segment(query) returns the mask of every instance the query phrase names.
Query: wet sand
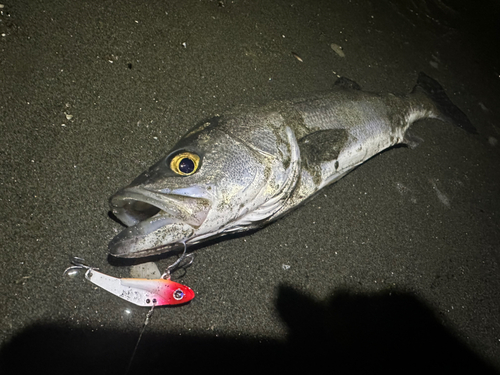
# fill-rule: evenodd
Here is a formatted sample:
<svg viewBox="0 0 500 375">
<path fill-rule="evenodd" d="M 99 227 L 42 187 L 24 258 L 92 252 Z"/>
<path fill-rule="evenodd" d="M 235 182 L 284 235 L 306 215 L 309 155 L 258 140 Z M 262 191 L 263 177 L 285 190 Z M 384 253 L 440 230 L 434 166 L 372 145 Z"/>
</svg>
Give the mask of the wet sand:
<svg viewBox="0 0 500 375">
<path fill-rule="evenodd" d="M 108 197 L 160 158 L 193 124 L 241 104 L 261 104 L 277 99 L 300 97 L 330 89 L 338 76 L 348 77 L 369 91 L 409 92 L 421 70 L 439 81 L 479 131 L 477 136 L 436 120 L 419 121 L 410 132 L 421 140 L 417 148 L 397 147 L 376 156 L 288 216 L 255 233 L 197 248 L 193 265 L 172 278 L 195 289 L 196 299 L 182 307 L 156 309 L 143 334 L 130 373 L 152 370 L 255 369 L 312 371 L 327 363 L 331 371 L 349 371 L 494 373 L 500 371 L 500 214 L 499 131 L 500 63 L 497 55 L 498 31 L 487 27 L 499 10 L 492 5 L 476 9 L 466 3 L 449 9 L 440 1 L 423 1 L 417 9 L 412 1 L 226 1 L 126 1 L 101 3 L 12 1 L 0 7 L 0 132 L 1 136 L 0 223 L 0 369 L 15 366 L 20 373 L 43 368 L 52 373 L 82 372 L 123 373 L 127 367 L 148 309 L 137 307 L 94 287 L 80 274 L 73 278 L 61 276 L 71 257 L 78 256 L 110 276 L 129 277 L 131 267 L 108 260 L 107 244 L 122 227 L 108 216 Z M 167 257 L 156 261 L 161 271 L 177 258 Z"/>
</svg>

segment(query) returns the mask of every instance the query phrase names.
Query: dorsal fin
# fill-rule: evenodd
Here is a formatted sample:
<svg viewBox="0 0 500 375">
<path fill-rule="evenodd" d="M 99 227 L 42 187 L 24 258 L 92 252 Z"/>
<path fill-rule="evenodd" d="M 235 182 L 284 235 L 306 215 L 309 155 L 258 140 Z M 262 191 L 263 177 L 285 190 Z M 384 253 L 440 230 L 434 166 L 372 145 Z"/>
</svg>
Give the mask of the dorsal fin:
<svg viewBox="0 0 500 375">
<path fill-rule="evenodd" d="M 361 89 L 360 85 L 356 83 L 356 82 L 345 77 L 339 77 L 334 84 L 335 87 L 340 87 L 355 90 L 361 90 Z"/>
</svg>

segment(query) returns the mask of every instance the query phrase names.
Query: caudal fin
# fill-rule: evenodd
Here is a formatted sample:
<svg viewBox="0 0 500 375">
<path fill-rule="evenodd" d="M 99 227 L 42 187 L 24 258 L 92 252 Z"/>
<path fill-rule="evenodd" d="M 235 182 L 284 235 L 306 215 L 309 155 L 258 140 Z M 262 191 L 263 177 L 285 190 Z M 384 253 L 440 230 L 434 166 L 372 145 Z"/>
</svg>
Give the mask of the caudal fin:
<svg viewBox="0 0 500 375">
<path fill-rule="evenodd" d="M 477 130 L 476 129 L 469 120 L 464 112 L 459 109 L 449 98 L 440 84 L 434 79 L 422 72 L 420 72 L 418 77 L 417 84 L 412 91 L 422 90 L 434 103 L 440 113 L 440 117 L 444 120 L 453 124 L 454 124 L 470 133 L 477 134 Z"/>
</svg>

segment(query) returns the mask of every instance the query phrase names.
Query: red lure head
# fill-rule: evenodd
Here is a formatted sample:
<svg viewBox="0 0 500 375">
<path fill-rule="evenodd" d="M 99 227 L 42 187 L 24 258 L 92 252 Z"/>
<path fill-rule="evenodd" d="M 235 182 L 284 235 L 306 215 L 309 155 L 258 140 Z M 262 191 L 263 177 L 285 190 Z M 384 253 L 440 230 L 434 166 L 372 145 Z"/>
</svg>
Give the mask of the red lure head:
<svg viewBox="0 0 500 375">
<path fill-rule="evenodd" d="M 158 289 L 157 294 L 158 295 L 156 305 L 160 306 L 163 305 L 177 305 L 186 303 L 192 300 L 196 296 L 193 290 L 187 286 L 170 280 L 171 279 L 163 279 L 162 287 Z"/>
</svg>

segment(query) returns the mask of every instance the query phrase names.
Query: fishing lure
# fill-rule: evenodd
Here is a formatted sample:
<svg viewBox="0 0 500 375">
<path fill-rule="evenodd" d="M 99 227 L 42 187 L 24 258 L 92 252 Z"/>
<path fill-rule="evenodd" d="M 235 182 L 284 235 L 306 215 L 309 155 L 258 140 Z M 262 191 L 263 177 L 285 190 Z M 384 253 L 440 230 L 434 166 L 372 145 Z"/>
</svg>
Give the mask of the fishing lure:
<svg viewBox="0 0 500 375">
<path fill-rule="evenodd" d="M 72 261 L 73 266 L 65 270 L 64 274 L 67 274 L 70 270 L 79 269 L 88 269 L 85 273 L 85 278 L 94 284 L 123 299 L 139 306 L 150 307 L 168 305 L 177 305 L 186 303 L 192 300 L 195 296 L 194 291 L 189 287 L 179 283 L 175 282 L 170 279 L 170 268 L 179 263 L 177 262 L 171 266 L 160 279 L 124 278 L 118 278 L 110 276 L 100 272 L 95 268 L 89 267 L 83 263 L 83 259 L 75 257 Z"/>
</svg>

